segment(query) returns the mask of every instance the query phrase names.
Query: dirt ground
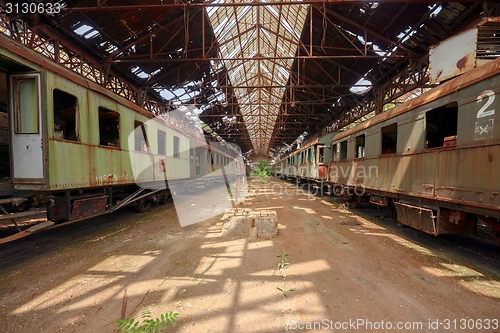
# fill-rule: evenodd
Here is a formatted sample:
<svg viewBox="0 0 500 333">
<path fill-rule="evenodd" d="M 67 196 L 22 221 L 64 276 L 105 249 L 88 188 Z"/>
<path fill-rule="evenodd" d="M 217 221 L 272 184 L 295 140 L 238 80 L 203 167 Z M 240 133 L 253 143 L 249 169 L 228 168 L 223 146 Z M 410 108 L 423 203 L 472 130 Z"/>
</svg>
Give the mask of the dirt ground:
<svg viewBox="0 0 500 333">
<path fill-rule="evenodd" d="M 114 332 L 122 314 L 139 319 L 142 310 L 148 307 L 154 317 L 171 310 L 180 313 L 177 322 L 167 328 L 164 332 L 336 332 L 340 331 L 377 332 L 500 332 L 500 281 L 497 275 L 477 269 L 475 265 L 446 255 L 445 251 L 431 250 L 396 234 L 374 218 L 357 216 L 333 199 L 309 195 L 282 181 L 270 180 L 267 184 L 254 187 L 242 206 L 255 209 L 275 209 L 278 215 L 279 233 L 277 237 L 267 241 L 249 242 L 244 238 L 222 237 L 220 217 L 181 228 L 177 220 L 174 205 L 163 206 L 144 214 L 121 214 L 118 221 L 106 224 L 70 241 L 39 251 L 34 247 L 25 246 L 29 256 L 0 269 L 0 326 L 3 332 Z M 287 253 L 288 268 L 279 271 L 277 254 Z M 13 245 L 4 244 L 0 249 L 4 256 Z M 276 286 L 283 285 L 287 291 L 287 298 Z"/>
</svg>

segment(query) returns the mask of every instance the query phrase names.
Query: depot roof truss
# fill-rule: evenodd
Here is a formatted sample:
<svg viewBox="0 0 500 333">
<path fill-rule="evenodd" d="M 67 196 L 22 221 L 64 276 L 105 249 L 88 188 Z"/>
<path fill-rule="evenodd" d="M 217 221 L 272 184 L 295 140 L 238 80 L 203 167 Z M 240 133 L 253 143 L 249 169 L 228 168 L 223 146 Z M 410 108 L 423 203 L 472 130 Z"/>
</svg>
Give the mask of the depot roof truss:
<svg viewBox="0 0 500 333">
<path fill-rule="evenodd" d="M 446 2 L 385 0 L 374 2 L 347 0 L 314 0 L 292 1 L 192 0 L 182 1 L 142 0 L 138 3 L 115 0 L 65 0 L 66 8 L 57 15 L 38 14 L 18 16 L 0 12 L 0 44 L 8 48 L 8 39 L 34 50 L 50 61 L 57 63 L 158 114 L 184 106 L 193 109 L 220 137 L 229 141 L 236 139 L 244 152 L 253 148 L 255 154 L 265 155 L 271 148 L 290 143 L 303 133 L 312 135 L 339 128 L 373 111 L 381 112 L 387 102 L 400 102 L 414 95 L 410 92 L 428 89 L 428 48 L 488 17 L 500 15 L 500 3 L 496 1 L 473 2 L 451 1 Z"/>
</svg>

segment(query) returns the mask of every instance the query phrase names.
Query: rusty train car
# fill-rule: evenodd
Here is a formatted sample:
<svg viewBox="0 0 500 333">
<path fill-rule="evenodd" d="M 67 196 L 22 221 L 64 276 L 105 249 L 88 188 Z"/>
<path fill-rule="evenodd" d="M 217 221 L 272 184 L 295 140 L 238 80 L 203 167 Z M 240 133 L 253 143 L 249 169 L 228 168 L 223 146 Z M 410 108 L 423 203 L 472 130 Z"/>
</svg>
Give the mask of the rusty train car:
<svg viewBox="0 0 500 333">
<path fill-rule="evenodd" d="M 0 48 L 0 207 L 5 214 L 9 208 L 16 207 L 21 210 L 30 206 L 47 206 L 47 217 L 53 221 L 71 221 L 95 216 L 113 211 L 126 205 L 134 205 L 138 211 L 144 211 L 153 202 L 165 203 L 169 201 L 171 184 L 185 185 L 186 190 L 200 190 L 200 179 L 203 175 L 203 186 L 208 186 L 210 182 L 223 182 L 245 174 L 245 165 L 235 152 L 207 145 L 202 135 L 195 137 L 178 122 L 169 121 L 153 115 L 125 98 L 115 94 L 42 56 L 0 35 L 4 48 Z"/>
<path fill-rule="evenodd" d="M 330 151 L 329 147 L 332 139 L 335 133 L 329 133 L 329 134 L 317 139 L 313 140 L 286 157 L 281 161 L 279 163 L 280 169 L 274 164 L 274 173 L 279 176 L 293 177 L 297 182 L 308 181 L 321 183 L 328 179 L 328 165 L 330 157 Z"/>
<path fill-rule="evenodd" d="M 358 204 L 363 196 L 375 205 L 394 208 L 399 222 L 434 235 L 445 234 L 457 234 L 472 235 L 480 224 L 489 226 L 492 236 L 497 243 L 500 239 L 500 178 L 496 173 L 500 171 L 500 59 L 497 59 L 446 82 L 408 102 L 376 116 L 363 123 L 334 135 L 329 146 L 321 149 L 329 149 L 328 179 L 314 178 L 315 182 L 321 181 L 331 189 L 330 193 L 349 197 Z M 300 175 L 308 172 L 307 168 L 301 173 L 300 168 L 314 161 L 314 155 L 303 155 L 304 150 L 312 149 L 313 144 L 284 157 L 274 165 L 275 175 L 311 183 L 310 179 L 304 180 Z M 324 166 L 316 162 L 317 176 Z"/>
</svg>

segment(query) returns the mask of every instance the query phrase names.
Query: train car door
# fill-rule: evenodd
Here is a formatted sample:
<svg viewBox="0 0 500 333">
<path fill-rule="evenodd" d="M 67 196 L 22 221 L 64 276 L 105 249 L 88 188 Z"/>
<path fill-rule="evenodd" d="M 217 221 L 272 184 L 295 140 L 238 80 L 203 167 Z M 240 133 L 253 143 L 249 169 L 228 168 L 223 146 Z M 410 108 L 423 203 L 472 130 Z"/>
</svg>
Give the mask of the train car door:
<svg viewBox="0 0 500 333">
<path fill-rule="evenodd" d="M 28 74 L 15 74 L 10 76 L 10 101 L 11 115 L 10 126 L 11 130 L 12 164 L 12 176 L 14 183 L 42 183 L 44 178 L 43 161 L 41 113 L 41 98 L 40 73 L 30 73 Z"/>
</svg>

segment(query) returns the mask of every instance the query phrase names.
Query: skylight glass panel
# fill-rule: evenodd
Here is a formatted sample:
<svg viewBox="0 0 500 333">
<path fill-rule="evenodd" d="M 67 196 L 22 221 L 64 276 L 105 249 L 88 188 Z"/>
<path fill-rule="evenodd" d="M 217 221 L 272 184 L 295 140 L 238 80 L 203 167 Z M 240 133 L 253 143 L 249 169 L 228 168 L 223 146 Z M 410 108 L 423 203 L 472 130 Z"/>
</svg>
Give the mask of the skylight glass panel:
<svg viewBox="0 0 500 333">
<path fill-rule="evenodd" d="M 94 30 L 95 29 L 91 26 L 85 24 L 74 30 L 74 32 L 82 36 L 88 32 L 92 30 Z"/>
<path fill-rule="evenodd" d="M 282 87 L 287 83 L 293 60 L 308 11 L 308 5 L 211 7 L 207 11 L 219 44 L 219 50 L 221 58 L 247 58 L 243 60 L 225 60 L 224 64 L 227 70 L 231 84 L 242 88 L 235 88 L 234 93 L 240 105 L 240 109 L 256 153 L 266 153 L 280 108 L 280 104 L 286 89 Z M 290 59 L 270 59 L 276 57 L 290 57 Z M 222 0 L 216 1 L 221 4 Z"/>
</svg>

